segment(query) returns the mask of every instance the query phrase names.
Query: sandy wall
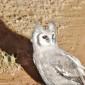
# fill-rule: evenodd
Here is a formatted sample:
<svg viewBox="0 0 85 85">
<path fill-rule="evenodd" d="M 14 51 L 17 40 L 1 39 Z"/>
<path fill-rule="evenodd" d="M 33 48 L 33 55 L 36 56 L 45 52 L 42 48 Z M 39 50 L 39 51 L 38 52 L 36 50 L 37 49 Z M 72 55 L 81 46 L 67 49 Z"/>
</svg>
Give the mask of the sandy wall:
<svg viewBox="0 0 85 85">
<path fill-rule="evenodd" d="M 85 64 L 85 0 L 0 0 L 0 17 L 7 25 L 11 30 L 15 32 L 28 38 L 31 38 L 31 36 L 35 22 L 38 21 L 43 25 L 47 23 L 52 20 L 55 21 L 55 22 L 57 26 L 57 23 L 61 25 L 58 29 L 58 42 L 60 46 L 61 47 L 72 54 L 76 56 L 80 59 L 83 64 Z"/>
</svg>

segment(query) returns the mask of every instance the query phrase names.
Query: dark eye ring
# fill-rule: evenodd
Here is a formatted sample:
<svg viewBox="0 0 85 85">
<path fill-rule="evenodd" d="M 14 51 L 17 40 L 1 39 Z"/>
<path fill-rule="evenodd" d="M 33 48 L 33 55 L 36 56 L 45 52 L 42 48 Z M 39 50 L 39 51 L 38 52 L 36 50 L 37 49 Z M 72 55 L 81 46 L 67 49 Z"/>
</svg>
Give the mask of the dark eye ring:
<svg viewBox="0 0 85 85">
<path fill-rule="evenodd" d="M 52 39 L 56 38 L 55 37 L 55 34 L 52 34 Z"/>
</svg>

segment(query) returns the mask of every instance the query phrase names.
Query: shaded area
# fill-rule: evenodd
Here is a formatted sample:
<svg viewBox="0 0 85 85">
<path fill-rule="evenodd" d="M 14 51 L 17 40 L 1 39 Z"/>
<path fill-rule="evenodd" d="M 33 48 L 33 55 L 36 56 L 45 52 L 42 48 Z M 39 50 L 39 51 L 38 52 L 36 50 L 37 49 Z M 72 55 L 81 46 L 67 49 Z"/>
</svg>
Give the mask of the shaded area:
<svg viewBox="0 0 85 85">
<path fill-rule="evenodd" d="M 9 29 L 8 28 L 1 19 L 0 22 L 0 48 L 10 54 L 14 54 L 16 58 L 17 63 L 21 64 L 22 66 L 28 74 L 29 75 L 36 81 L 39 82 L 43 83 L 43 82 L 39 74 L 38 73 L 38 72 L 32 60 L 34 59 L 32 59 L 33 49 L 32 44 L 29 39 L 26 38 L 13 32 Z"/>
</svg>

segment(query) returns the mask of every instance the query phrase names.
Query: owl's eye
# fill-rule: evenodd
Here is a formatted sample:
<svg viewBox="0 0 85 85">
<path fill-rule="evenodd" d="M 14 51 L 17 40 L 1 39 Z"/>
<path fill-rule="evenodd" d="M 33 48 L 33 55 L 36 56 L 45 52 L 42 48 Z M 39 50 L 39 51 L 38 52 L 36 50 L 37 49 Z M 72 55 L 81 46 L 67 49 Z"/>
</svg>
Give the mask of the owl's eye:
<svg viewBox="0 0 85 85">
<path fill-rule="evenodd" d="M 43 35 L 45 36 L 42 36 L 42 38 L 48 40 L 48 36 L 47 35 Z"/>
<path fill-rule="evenodd" d="M 55 39 L 55 34 L 52 34 L 52 39 Z"/>
</svg>

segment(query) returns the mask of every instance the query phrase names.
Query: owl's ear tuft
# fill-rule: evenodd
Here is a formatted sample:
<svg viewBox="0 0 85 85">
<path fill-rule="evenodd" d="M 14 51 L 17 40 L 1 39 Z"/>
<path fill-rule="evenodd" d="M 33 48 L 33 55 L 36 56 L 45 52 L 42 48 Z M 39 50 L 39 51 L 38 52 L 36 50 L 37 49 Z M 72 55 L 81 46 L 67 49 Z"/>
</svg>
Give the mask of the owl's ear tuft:
<svg viewBox="0 0 85 85">
<path fill-rule="evenodd" d="M 57 29 L 61 26 L 57 23 L 56 25 L 54 21 L 50 21 L 52 22 L 49 22 L 48 27 L 49 30 L 54 32 L 59 30 Z"/>
<path fill-rule="evenodd" d="M 48 29 L 51 31 L 54 31 L 55 33 L 56 29 L 56 26 L 54 22 L 50 22 L 48 25 Z"/>
<path fill-rule="evenodd" d="M 39 21 L 38 23 L 36 23 L 34 28 L 35 32 L 40 32 L 44 29 L 43 28 L 40 24 Z"/>
</svg>

